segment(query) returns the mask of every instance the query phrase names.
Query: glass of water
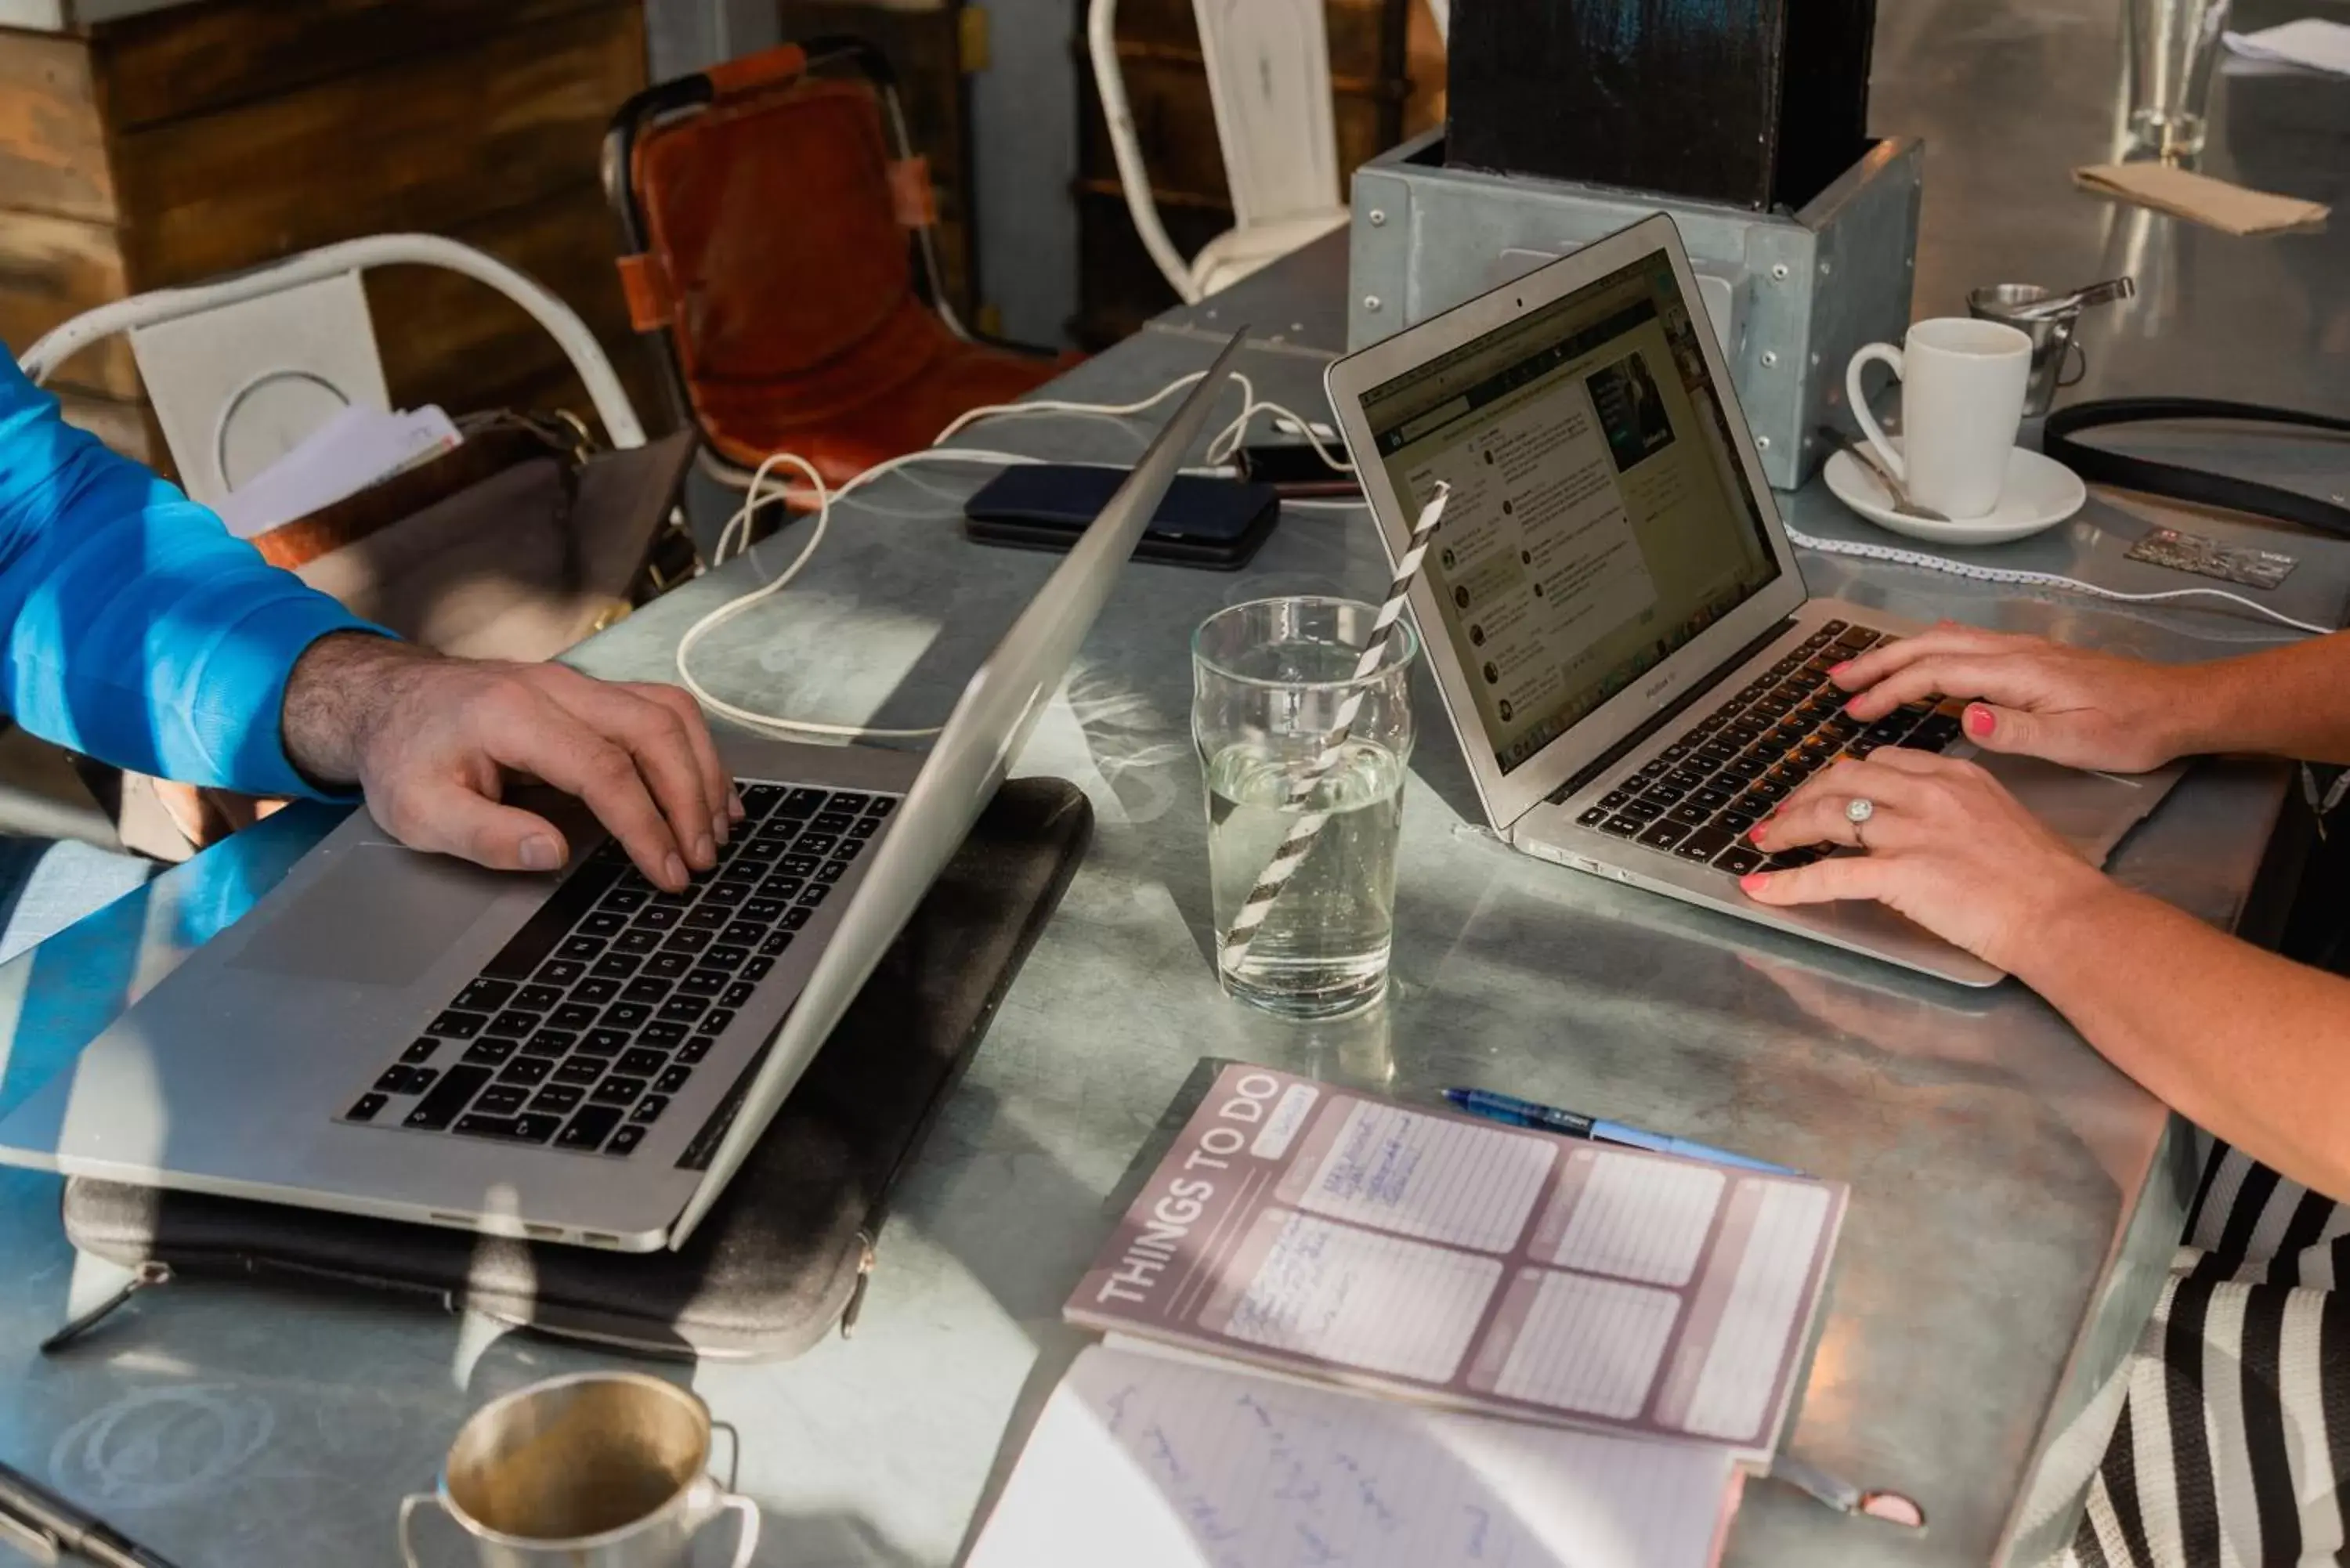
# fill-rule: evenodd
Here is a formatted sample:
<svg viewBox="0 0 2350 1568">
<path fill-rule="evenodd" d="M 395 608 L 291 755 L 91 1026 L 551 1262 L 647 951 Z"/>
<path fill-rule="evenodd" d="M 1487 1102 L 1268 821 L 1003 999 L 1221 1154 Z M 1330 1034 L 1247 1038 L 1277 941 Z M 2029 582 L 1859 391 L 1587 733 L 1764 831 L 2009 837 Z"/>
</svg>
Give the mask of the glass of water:
<svg viewBox="0 0 2350 1568">
<path fill-rule="evenodd" d="M 1193 732 L 1206 782 L 1212 897 L 1220 980 L 1231 994 L 1280 1014 L 1306 1019 L 1336 1017 L 1373 1004 L 1384 992 L 1391 942 L 1402 786 L 1415 735 L 1408 680 L 1419 643 L 1409 624 L 1399 622 L 1378 668 L 1358 681 L 1354 673 L 1377 613 L 1371 605 L 1337 598 L 1301 597 L 1263 600 L 1231 607 L 1202 623 L 1193 637 Z M 1326 822 L 1235 968 L 1226 961 L 1224 938 L 1288 831 L 1306 814 L 1327 814 Z M 1315 781 L 1312 775 L 1348 702 L 1360 698 L 1337 761 Z"/>
<path fill-rule="evenodd" d="M 2127 130 L 2135 150 L 2169 161 L 2195 158 L 2204 149 L 2212 74 L 2230 9 L 2230 0 L 2124 0 L 2126 56 Z"/>
</svg>

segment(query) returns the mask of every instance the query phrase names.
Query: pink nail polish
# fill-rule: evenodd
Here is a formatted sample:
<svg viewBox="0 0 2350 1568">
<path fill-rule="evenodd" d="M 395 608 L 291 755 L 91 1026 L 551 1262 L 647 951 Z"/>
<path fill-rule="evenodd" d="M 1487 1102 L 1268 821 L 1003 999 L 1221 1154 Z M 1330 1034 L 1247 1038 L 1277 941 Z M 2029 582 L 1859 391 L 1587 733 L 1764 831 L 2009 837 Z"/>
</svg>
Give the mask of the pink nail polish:
<svg viewBox="0 0 2350 1568">
<path fill-rule="evenodd" d="M 1842 675 L 1851 668 L 1853 660 L 1846 660 L 1830 667 L 1827 672 L 1831 678 Z"/>
<path fill-rule="evenodd" d="M 1742 890 L 1749 893 L 1755 892 L 1767 885 L 1769 878 L 1768 875 L 1763 873 L 1752 873 L 1740 877 L 1740 885 Z"/>
<path fill-rule="evenodd" d="M 1978 735 L 1988 736 L 1993 732 L 1996 723 L 1995 716 L 1989 709 L 1979 706 L 1968 708 L 1965 716 L 1965 723 L 1970 732 Z"/>
</svg>

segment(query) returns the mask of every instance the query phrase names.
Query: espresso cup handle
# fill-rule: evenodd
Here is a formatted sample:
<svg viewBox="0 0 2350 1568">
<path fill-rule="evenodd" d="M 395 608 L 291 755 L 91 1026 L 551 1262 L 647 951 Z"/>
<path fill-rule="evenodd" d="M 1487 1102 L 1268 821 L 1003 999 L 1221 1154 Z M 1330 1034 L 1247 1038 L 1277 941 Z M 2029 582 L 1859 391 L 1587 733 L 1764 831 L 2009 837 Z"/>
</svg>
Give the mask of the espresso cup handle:
<svg viewBox="0 0 2350 1568">
<path fill-rule="evenodd" d="M 1905 376 L 1905 362 L 1902 349 L 1889 343 L 1877 342 L 1863 347 L 1852 357 L 1846 371 L 1846 392 L 1851 410 L 1867 442 L 1893 474 L 1906 484 L 1908 477 L 1901 453 L 1892 448 L 1871 412 L 1862 387 L 1861 370 L 1870 362 L 1882 362 L 1889 368 L 1898 380 Z"/>
<path fill-rule="evenodd" d="M 712 1511 L 696 1530 L 696 1536 L 721 1514 L 732 1511 L 740 1515 L 739 1538 L 730 1568 L 750 1568 L 760 1537 L 761 1515 L 757 1503 L 746 1497 L 733 1492 L 722 1496 Z"/>
<path fill-rule="evenodd" d="M 2067 358 L 2067 369 L 2077 364 L 2069 376 L 2065 376 L 2061 369 L 2056 385 L 2058 389 L 2065 389 L 2078 384 L 2086 377 L 2088 370 L 2088 358 L 2085 348 L 2077 338 L 2068 345 Z"/>
<path fill-rule="evenodd" d="M 398 1516 L 398 1535 L 402 1559 L 407 1568 L 421 1568 L 420 1561 L 414 1552 L 411 1537 L 411 1527 L 413 1515 L 420 1506 L 439 1507 L 439 1497 L 432 1492 L 406 1495 L 400 1504 Z"/>
</svg>

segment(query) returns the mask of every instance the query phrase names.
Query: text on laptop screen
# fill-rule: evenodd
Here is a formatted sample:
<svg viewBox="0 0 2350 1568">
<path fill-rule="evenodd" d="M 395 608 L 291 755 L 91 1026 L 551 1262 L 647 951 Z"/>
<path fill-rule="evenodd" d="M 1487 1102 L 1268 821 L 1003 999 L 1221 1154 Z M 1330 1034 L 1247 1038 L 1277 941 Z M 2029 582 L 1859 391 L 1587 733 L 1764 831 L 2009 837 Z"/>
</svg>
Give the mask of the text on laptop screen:
<svg viewBox="0 0 2350 1568">
<path fill-rule="evenodd" d="M 1451 482 L 1452 494 L 1426 569 L 1499 767 L 1507 774 L 1774 578 L 1778 570 L 1760 512 L 1743 478 L 1697 334 L 1709 329 L 1685 302 L 1668 255 L 1661 251 L 1367 392 L 1363 409 L 1393 488 L 1415 512 L 1439 480 Z"/>
</svg>

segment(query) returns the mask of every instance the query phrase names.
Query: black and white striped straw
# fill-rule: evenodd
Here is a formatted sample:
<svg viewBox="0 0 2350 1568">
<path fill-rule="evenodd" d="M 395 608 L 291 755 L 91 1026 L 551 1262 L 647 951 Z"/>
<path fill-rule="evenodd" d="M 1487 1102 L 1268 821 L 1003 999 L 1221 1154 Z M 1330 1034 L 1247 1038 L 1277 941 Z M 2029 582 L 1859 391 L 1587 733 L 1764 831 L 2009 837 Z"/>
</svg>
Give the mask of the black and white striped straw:
<svg viewBox="0 0 2350 1568">
<path fill-rule="evenodd" d="M 1226 973 L 1236 971 L 1247 954 L 1259 929 L 1289 881 L 1305 862 L 1331 814 L 1305 810 L 1292 826 L 1244 902 L 1223 941 L 1222 962 Z M 1450 493 L 1449 484 L 1440 481 L 1419 515 L 1351 678 L 1359 683 L 1379 669 L 1406 605 L 1409 591 L 1420 570 L 1430 541 L 1441 520 Z M 1318 755 L 1293 784 L 1293 801 L 1307 802 L 1339 762 L 1368 689 L 1357 689 L 1345 699 Z"/>
</svg>

